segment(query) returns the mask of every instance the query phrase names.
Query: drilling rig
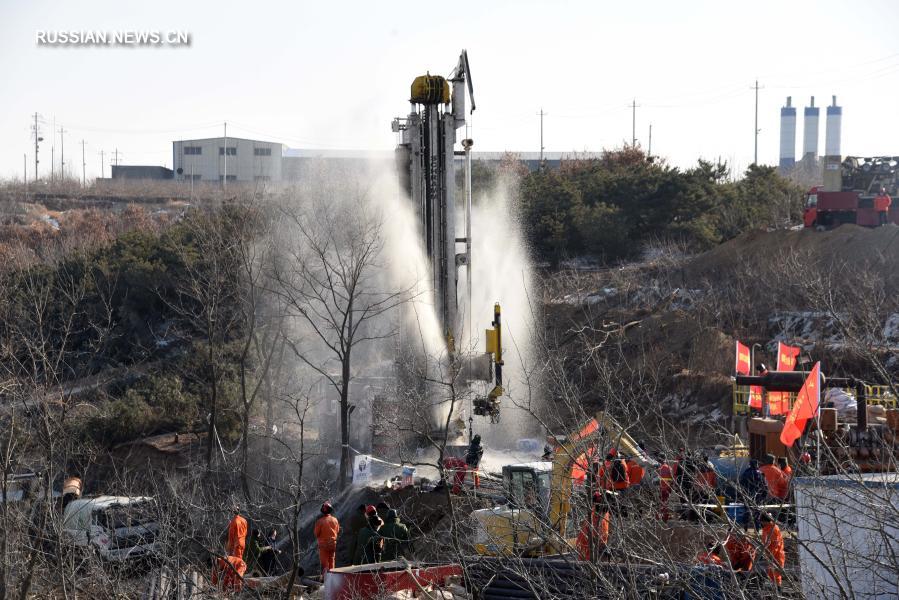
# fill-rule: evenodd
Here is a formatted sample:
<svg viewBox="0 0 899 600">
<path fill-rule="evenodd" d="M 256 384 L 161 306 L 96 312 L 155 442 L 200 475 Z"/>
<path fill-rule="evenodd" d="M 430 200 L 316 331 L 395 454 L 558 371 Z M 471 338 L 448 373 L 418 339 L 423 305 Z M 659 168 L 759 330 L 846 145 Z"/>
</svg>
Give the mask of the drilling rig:
<svg viewBox="0 0 899 600">
<path fill-rule="evenodd" d="M 480 357 L 470 357 L 460 362 L 457 338 L 463 327 L 459 307 L 459 268 L 465 266 L 466 282 L 464 290 L 471 307 L 471 149 L 474 141 L 467 138 L 459 140 L 463 150 L 456 150 L 457 132 L 466 125 L 466 91 L 470 102 L 470 112 L 476 108 L 467 52 L 463 49 L 456 65 L 448 77 L 428 73 L 417 77 L 412 82 L 410 99 L 411 109 L 408 116 L 395 118 L 391 128 L 401 136 L 395 154 L 401 183 L 414 207 L 420 228 L 422 243 L 428 259 L 436 312 L 452 364 L 474 364 L 480 358 L 488 361 L 493 370 L 494 385 L 486 398 L 478 398 L 473 403 L 473 414 L 488 416 L 496 423 L 499 415 L 499 398 L 502 394 L 502 363 L 499 330 L 499 303 L 495 306 L 493 328 L 487 332 L 487 352 Z M 458 203 L 456 193 L 457 157 L 463 158 L 463 196 Z M 458 235 L 456 229 L 456 204 L 464 206 L 464 236 Z"/>
<path fill-rule="evenodd" d="M 429 261 L 437 313 L 450 354 L 455 351 L 455 336 L 459 330 L 458 301 L 458 266 L 467 265 L 470 258 L 470 186 L 466 184 L 466 237 L 456 238 L 456 172 L 455 155 L 456 132 L 465 125 L 465 93 L 467 88 L 473 113 L 475 106 L 467 53 L 463 49 L 458 63 L 448 78 L 427 74 L 415 78 L 411 86 L 411 111 L 407 117 L 393 119 L 393 131 L 401 134 L 401 142 L 395 150 L 401 181 L 415 208 L 421 228 L 422 240 Z M 466 182 L 471 182 L 469 169 L 471 140 L 462 140 L 463 151 L 458 154 L 465 156 Z M 464 251 L 457 253 L 457 243 L 465 244 Z"/>
</svg>

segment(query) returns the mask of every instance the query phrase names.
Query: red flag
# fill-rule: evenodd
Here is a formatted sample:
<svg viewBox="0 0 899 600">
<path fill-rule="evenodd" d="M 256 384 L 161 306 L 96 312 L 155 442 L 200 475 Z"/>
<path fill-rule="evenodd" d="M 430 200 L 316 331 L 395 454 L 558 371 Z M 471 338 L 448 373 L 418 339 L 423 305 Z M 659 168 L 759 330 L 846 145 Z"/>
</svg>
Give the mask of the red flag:
<svg viewBox="0 0 899 600">
<path fill-rule="evenodd" d="M 751 370 L 751 354 L 749 348 L 738 341 L 736 343 L 736 363 L 735 370 L 737 374 L 745 375 L 749 375 Z"/>
<path fill-rule="evenodd" d="M 801 348 L 789 346 L 778 341 L 777 371 L 794 371 Z"/>
<path fill-rule="evenodd" d="M 820 361 L 814 366 L 798 394 L 795 402 L 785 422 L 780 438 L 781 442 L 788 447 L 792 446 L 801 435 L 805 428 L 807 420 L 814 417 L 818 411 L 820 399 Z"/>
</svg>

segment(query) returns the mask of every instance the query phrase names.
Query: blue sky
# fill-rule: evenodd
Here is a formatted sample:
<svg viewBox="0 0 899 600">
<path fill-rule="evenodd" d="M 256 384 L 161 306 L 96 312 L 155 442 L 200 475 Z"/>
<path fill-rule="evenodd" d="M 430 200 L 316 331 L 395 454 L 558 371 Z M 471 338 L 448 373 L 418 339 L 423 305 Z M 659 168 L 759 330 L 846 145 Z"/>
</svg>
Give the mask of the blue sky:
<svg viewBox="0 0 899 600">
<path fill-rule="evenodd" d="M 100 151 L 119 150 L 124 164 L 170 164 L 172 139 L 218 136 L 227 120 L 230 135 L 280 141 L 292 147 L 390 149 L 395 144 L 389 121 L 406 112 L 411 78 L 426 71 L 448 74 L 463 47 L 469 51 L 477 104 L 471 133 L 477 150 L 538 150 L 540 109 L 544 108 L 546 150 L 597 150 L 619 146 L 631 137 L 630 99 L 637 98 L 637 138 L 645 145 L 650 121 L 653 125 L 653 152 L 682 167 L 701 157 L 726 159 L 742 169 L 751 162 L 753 149 L 753 80 L 759 78 L 759 161 L 776 164 L 779 144 L 779 108 L 789 94 L 800 111 L 813 93 L 821 106 L 835 93 L 843 108 L 843 154 L 899 154 L 899 5 L 891 1 L 822 2 L 654 2 L 549 1 L 424 3 L 402 2 L 349 2 L 101 1 L 59 2 L 0 0 L 0 60 L 5 78 L 0 91 L 0 177 L 21 176 L 24 153 L 33 169 L 30 117 L 36 110 L 44 117 L 41 171 L 49 168 L 51 124 L 64 127 L 67 162 L 81 172 L 80 140 L 85 139 L 88 178 L 100 172 Z M 194 42 L 186 48 L 38 48 L 35 39 L 37 30 L 187 30 Z M 823 111 L 819 145 L 824 142 Z"/>
</svg>

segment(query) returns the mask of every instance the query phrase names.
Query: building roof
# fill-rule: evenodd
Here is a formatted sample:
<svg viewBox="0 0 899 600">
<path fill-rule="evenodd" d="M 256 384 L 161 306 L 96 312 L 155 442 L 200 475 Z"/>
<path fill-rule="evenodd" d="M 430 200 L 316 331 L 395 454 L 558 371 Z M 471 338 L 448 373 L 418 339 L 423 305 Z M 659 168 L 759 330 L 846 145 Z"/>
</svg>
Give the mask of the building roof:
<svg viewBox="0 0 899 600">
<path fill-rule="evenodd" d="M 172 144 L 181 143 L 185 143 L 214 142 L 224 140 L 224 136 L 218 136 L 216 137 L 173 140 Z M 228 141 L 241 141 L 265 144 L 280 146 L 284 147 L 280 142 L 276 142 L 261 140 L 257 140 L 245 138 L 241 138 L 232 136 L 227 136 Z"/>
<path fill-rule="evenodd" d="M 366 159 L 393 158 L 394 150 L 335 149 L 285 148 L 282 154 L 284 157 L 299 158 L 330 158 L 353 159 Z M 507 151 L 472 151 L 473 160 L 503 160 L 507 155 L 511 155 L 522 161 L 536 161 L 540 159 L 540 152 Z M 571 151 L 569 152 L 543 152 L 543 158 L 547 161 L 596 159 L 601 157 L 601 153 L 593 152 L 583 152 Z"/>
<path fill-rule="evenodd" d="M 287 148 L 283 151 L 282 156 L 292 158 L 331 158 L 354 159 L 392 159 L 394 155 L 394 151 L 390 150 L 372 150 L 350 149 L 307 149 Z"/>
</svg>

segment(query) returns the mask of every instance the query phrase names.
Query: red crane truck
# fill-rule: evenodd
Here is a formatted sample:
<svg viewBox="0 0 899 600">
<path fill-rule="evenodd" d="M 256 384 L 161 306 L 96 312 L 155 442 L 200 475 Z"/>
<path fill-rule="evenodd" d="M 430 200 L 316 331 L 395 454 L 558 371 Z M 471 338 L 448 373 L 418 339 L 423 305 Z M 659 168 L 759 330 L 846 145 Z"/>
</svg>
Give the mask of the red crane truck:
<svg viewBox="0 0 899 600">
<path fill-rule="evenodd" d="M 869 158 L 847 157 L 840 166 L 841 173 L 839 191 L 825 190 L 824 186 L 813 187 L 808 193 L 803 217 L 805 227 L 813 227 L 821 229 L 830 229 L 846 223 L 850 223 L 868 227 L 875 227 L 887 223 L 899 224 L 899 203 L 893 205 L 892 198 L 899 196 L 899 157 L 881 157 Z"/>
</svg>

